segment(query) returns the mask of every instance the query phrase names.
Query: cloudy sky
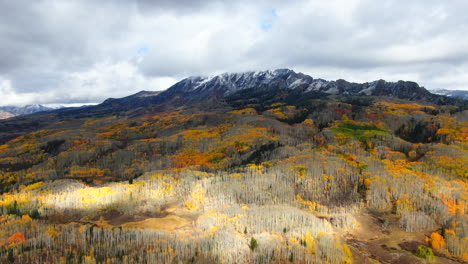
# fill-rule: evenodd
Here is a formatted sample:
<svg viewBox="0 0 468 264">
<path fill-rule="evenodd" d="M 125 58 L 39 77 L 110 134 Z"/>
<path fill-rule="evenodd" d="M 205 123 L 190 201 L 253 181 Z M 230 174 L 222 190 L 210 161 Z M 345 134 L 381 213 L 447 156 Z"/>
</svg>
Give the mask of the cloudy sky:
<svg viewBox="0 0 468 264">
<path fill-rule="evenodd" d="M 174 0 L 110 0 L 106 1 L 40 0 L 0 0 L 0 105 L 40 103 L 91 103 L 100 102 L 109 97 L 121 97 L 143 90 L 163 90 L 184 77 L 195 75 L 211 75 L 224 72 L 236 72 L 282 68 L 288 68 L 308 74 L 313 77 L 334 80 L 341 78 L 357 82 L 385 79 L 390 81 L 405 80 L 416 81 L 427 88 L 468 89 L 468 0 L 380 0 L 316 0 L 302 1 L 260 0 L 256 1 Z"/>
</svg>

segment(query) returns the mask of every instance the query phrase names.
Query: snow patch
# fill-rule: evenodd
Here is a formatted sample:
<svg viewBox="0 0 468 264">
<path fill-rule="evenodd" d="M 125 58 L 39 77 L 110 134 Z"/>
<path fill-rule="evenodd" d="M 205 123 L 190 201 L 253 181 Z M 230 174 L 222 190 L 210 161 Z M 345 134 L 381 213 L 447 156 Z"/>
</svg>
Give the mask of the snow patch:
<svg viewBox="0 0 468 264">
<path fill-rule="evenodd" d="M 296 80 L 288 86 L 290 87 L 288 88 L 295 88 L 301 85 L 306 83 L 306 81 L 302 79 L 298 79 Z"/>
<path fill-rule="evenodd" d="M 338 88 L 334 86 L 332 87 L 327 90 L 326 89 L 326 93 L 331 94 L 338 94 L 339 92 Z"/>
<path fill-rule="evenodd" d="M 374 85 L 370 85 L 370 86 L 366 88 L 361 90 L 361 93 L 365 93 L 363 94 L 370 96 L 375 89 L 377 87 Z"/>
<path fill-rule="evenodd" d="M 193 88 L 192 90 L 194 90 L 198 89 L 204 85 L 205 84 L 211 81 L 214 77 L 202 77 L 202 78 L 198 80 L 196 84 Z M 193 79 L 191 80 L 195 80 L 197 79 Z"/>
<path fill-rule="evenodd" d="M 305 90 L 308 91 L 319 91 L 322 87 L 326 86 L 326 82 L 321 80 L 316 80 L 315 82 L 311 83 L 307 89 Z"/>
</svg>

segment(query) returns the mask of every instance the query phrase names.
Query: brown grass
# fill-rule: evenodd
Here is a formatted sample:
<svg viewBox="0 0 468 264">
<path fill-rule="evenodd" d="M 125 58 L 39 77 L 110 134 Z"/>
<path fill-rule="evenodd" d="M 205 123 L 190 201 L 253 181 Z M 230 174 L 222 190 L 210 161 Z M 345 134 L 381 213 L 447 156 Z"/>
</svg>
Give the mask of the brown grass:
<svg viewBox="0 0 468 264">
<path fill-rule="evenodd" d="M 190 223 L 187 219 L 177 216 L 173 215 L 169 215 L 161 218 L 148 218 L 142 221 L 134 222 L 129 222 L 122 225 L 122 227 L 129 228 L 143 228 L 155 229 L 159 230 L 172 231 L 186 227 L 190 225 Z"/>
</svg>

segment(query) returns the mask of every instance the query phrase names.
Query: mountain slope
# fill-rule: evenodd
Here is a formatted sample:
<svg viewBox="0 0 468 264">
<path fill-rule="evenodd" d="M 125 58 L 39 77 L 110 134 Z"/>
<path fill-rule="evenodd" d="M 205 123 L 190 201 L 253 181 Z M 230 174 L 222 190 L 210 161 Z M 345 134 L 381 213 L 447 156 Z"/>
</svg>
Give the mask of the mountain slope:
<svg viewBox="0 0 468 264">
<path fill-rule="evenodd" d="M 123 263 L 421 263 L 424 257 L 438 263 L 468 262 L 467 250 L 468 176 L 468 112 L 465 101 L 430 94 L 412 82 L 354 84 L 344 81 L 328 82 L 285 70 L 258 73 L 226 74 L 210 78 L 194 77 L 185 79 L 164 92 L 141 92 L 124 98 L 107 100 L 99 106 L 63 109 L 12 118 L 0 122 L 0 262 L 43 263 Z M 444 100 L 456 105 L 436 105 Z"/>
</svg>

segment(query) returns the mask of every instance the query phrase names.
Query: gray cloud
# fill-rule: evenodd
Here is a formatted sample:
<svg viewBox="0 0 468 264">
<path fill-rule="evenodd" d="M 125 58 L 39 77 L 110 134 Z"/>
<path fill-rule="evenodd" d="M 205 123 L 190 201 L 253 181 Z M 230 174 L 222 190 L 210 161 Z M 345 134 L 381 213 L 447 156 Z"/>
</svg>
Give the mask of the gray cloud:
<svg viewBox="0 0 468 264">
<path fill-rule="evenodd" d="M 161 90 L 187 75 L 209 75 L 227 71 L 266 70 L 281 67 L 289 67 L 319 78 L 333 79 L 344 78 L 353 81 L 368 81 L 382 78 L 390 80 L 407 79 L 417 81 L 428 88 L 467 89 L 468 55 L 467 18 L 464 13 L 468 8 L 468 2 L 461 0 L 444 1 L 428 0 L 403 1 L 399 0 L 374 1 L 370 0 L 290 1 L 238 1 L 192 0 L 172 1 L 168 0 L 106 1 L 52 1 L 0 0 L 0 93 L 2 104 L 100 102 L 106 98 L 123 96 L 142 90 Z"/>
</svg>

